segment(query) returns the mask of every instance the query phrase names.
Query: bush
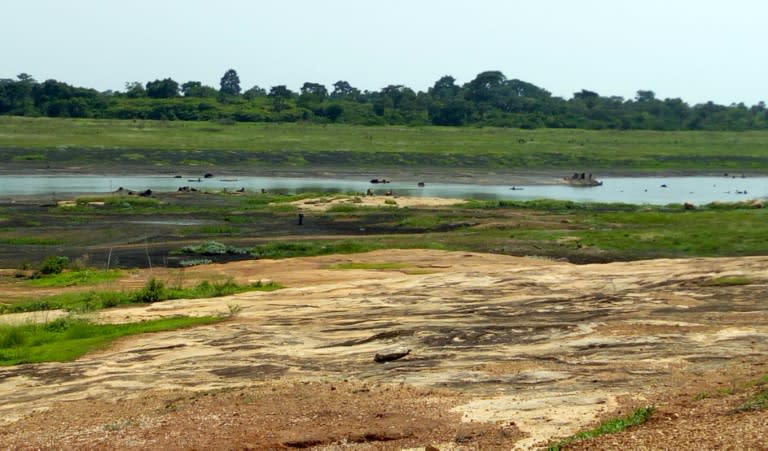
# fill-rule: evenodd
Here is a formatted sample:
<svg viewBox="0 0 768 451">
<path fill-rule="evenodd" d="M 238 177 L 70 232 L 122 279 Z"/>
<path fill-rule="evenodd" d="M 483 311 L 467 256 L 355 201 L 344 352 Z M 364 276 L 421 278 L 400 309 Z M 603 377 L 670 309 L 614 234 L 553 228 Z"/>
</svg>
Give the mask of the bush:
<svg viewBox="0 0 768 451">
<path fill-rule="evenodd" d="M 43 275 L 60 274 L 67 266 L 69 262 L 68 257 L 64 256 L 48 256 L 42 263 L 40 268 L 39 273 Z"/>
<path fill-rule="evenodd" d="M 134 299 L 135 302 L 142 303 L 152 303 L 162 301 L 167 299 L 166 292 L 164 284 L 153 277 L 147 283 L 144 288 L 136 292 Z"/>
</svg>

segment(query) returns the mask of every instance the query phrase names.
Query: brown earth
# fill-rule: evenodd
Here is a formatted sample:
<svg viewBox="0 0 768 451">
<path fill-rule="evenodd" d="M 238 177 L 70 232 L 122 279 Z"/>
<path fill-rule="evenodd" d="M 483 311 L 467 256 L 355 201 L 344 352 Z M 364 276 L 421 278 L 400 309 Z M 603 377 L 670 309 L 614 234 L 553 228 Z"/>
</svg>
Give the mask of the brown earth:
<svg viewBox="0 0 768 451">
<path fill-rule="evenodd" d="M 561 262 L 486 254 L 416 250 L 388 250 L 356 255 L 237 262 L 176 270 L 155 268 L 152 275 L 172 282 L 231 277 L 240 282 L 271 279 L 287 287 L 274 292 L 252 292 L 218 299 L 182 300 L 99 312 L 99 320 L 119 322 L 179 314 L 206 315 L 240 311 L 232 318 L 216 325 L 129 338 L 74 362 L 25 365 L 0 370 L 0 441 L 6 449 L 273 449 L 304 447 L 323 449 L 533 449 L 641 406 L 657 406 L 648 424 L 574 446 L 592 449 L 767 449 L 768 410 L 740 411 L 736 408 L 763 386 L 754 382 L 768 373 L 767 257 L 666 260 L 579 266 Z M 374 354 L 410 348 L 407 357 L 386 363 L 373 362 Z M 733 286 L 710 284 L 714 278 L 737 275 L 752 283 Z M 136 271 L 120 284 L 141 285 L 149 274 Z M 374 268 L 398 262 L 397 269 L 340 269 L 353 262 Z"/>
</svg>

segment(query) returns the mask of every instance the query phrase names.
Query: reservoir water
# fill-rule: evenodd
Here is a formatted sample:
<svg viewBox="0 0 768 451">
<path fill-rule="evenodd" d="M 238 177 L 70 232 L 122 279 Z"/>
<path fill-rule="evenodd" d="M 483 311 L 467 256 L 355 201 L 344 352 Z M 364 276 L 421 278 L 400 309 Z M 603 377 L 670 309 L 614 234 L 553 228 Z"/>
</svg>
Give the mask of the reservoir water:
<svg viewBox="0 0 768 451">
<path fill-rule="evenodd" d="M 161 192 L 177 191 L 179 187 L 188 186 L 204 191 L 234 191 L 242 188 L 251 192 L 259 192 L 263 189 L 272 192 L 290 193 L 311 192 L 352 192 L 365 193 L 368 188 L 379 194 L 391 190 L 395 196 L 425 196 L 450 198 L 531 200 L 544 198 L 582 202 L 618 202 L 661 205 L 688 202 L 701 204 L 718 201 L 729 202 L 768 198 L 768 177 L 762 176 L 752 177 L 700 176 L 680 177 L 611 177 L 601 179 L 604 185 L 595 187 L 575 187 L 560 183 L 555 178 L 549 184 L 511 185 L 498 185 L 437 182 L 426 180 L 424 187 L 418 187 L 415 181 L 372 184 L 370 180 L 349 178 L 275 177 L 248 177 L 176 178 L 172 176 L 113 176 L 67 175 L 48 176 L 32 175 L 1 175 L 0 180 L 0 198 L 10 198 L 14 196 L 47 195 L 60 198 L 73 193 L 110 193 L 121 187 L 128 190 L 141 191 L 148 189 Z"/>
</svg>

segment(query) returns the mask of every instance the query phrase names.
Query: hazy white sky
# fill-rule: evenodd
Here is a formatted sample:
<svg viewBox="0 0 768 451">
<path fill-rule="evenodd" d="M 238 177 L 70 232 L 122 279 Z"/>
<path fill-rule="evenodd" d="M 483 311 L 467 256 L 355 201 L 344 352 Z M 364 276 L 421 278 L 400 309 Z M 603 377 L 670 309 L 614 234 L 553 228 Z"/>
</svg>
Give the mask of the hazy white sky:
<svg viewBox="0 0 768 451">
<path fill-rule="evenodd" d="M 325 84 L 331 91 L 333 82 L 344 79 L 359 89 L 378 90 L 389 84 L 401 84 L 424 91 L 443 75 L 453 75 L 461 85 L 485 70 L 501 70 L 508 78 L 525 80 L 566 99 L 582 89 L 633 99 L 637 90 L 653 90 L 659 98 L 678 97 L 692 104 L 710 101 L 722 104 L 768 102 L 768 23 L 768 0 L 385 0 L 2 0 L 0 33 L 0 78 L 13 78 L 25 71 L 39 81 L 53 78 L 73 85 L 123 91 L 126 82 L 142 82 L 170 77 L 180 83 L 194 79 L 217 88 L 225 70 L 235 68 L 244 90 L 256 84 L 266 89 L 283 83 L 296 92 L 306 80 Z"/>
</svg>

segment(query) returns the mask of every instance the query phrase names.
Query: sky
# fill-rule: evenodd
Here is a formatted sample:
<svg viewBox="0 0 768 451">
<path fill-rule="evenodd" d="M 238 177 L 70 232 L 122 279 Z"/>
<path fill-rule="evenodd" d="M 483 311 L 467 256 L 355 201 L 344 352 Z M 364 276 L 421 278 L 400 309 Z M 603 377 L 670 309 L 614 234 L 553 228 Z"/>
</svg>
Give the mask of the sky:
<svg viewBox="0 0 768 451">
<path fill-rule="evenodd" d="M 371 0 L 0 0 L 3 19 L 0 28 L 0 78 L 14 78 L 24 72 L 41 82 L 50 79 L 99 90 L 124 91 L 126 83 L 171 78 L 178 82 L 195 81 L 218 88 L 223 73 L 230 68 L 237 70 L 243 91 L 255 85 L 266 89 L 283 84 L 296 92 L 306 81 L 324 84 L 331 91 L 334 82 L 344 80 L 361 90 L 379 90 L 388 85 L 402 85 L 424 92 L 444 75 L 451 75 L 462 85 L 485 70 L 500 70 L 508 79 L 520 79 L 550 91 L 553 95 L 568 98 L 585 88 L 605 96 L 635 97 L 637 90 L 652 90 L 658 98 L 680 98 L 692 105 L 709 101 L 720 104 L 768 102 L 768 55 L 764 48 L 768 35 L 768 0 L 753 0 Z"/>
</svg>

